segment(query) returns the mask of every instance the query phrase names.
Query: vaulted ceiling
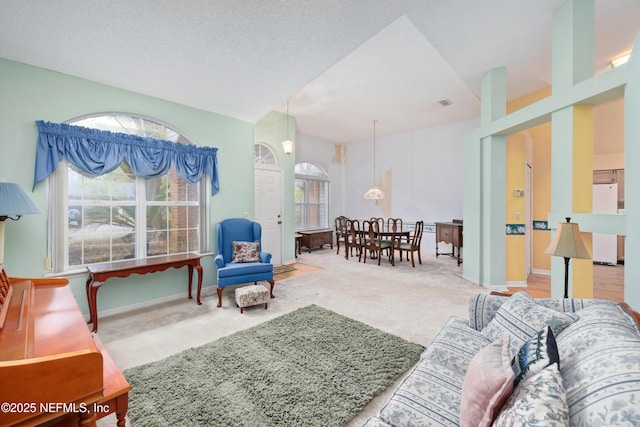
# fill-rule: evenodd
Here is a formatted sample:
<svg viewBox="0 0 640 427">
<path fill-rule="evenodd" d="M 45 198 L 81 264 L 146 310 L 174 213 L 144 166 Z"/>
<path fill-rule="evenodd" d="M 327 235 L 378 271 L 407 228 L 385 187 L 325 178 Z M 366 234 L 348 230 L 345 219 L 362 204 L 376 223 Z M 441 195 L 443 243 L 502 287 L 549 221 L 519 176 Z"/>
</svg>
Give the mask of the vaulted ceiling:
<svg viewBox="0 0 640 427">
<path fill-rule="evenodd" d="M 480 117 L 480 78 L 488 69 L 507 66 L 509 100 L 551 84 L 551 36 L 552 12 L 562 0 L 119 0 L 101 1 L 72 0 L 0 0 L 0 57 L 25 63 L 255 123 L 273 109 L 285 113 L 288 98 L 290 115 L 295 116 L 300 132 L 332 141 L 345 142 L 370 138 L 374 119 L 380 136 Z M 640 0 L 596 0 L 595 73 L 608 68 L 611 59 L 630 51 L 640 29 Z M 440 105 L 446 99 L 451 105 Z"/>
</svg>

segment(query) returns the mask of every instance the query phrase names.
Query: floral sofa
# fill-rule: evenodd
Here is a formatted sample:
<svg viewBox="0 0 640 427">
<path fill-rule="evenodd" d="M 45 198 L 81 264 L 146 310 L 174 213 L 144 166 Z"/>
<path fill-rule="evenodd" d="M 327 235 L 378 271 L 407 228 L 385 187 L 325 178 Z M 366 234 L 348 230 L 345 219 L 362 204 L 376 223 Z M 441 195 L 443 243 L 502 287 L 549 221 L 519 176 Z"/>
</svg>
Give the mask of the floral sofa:
<svg viewBox="0 0 640 427">
<path fill-rule="evenodd" d="M 534 299 L 524 292 L 519 292 L 510 297 L 477 293 L 470 299 L 468 320 L 452 316 L 433 341 L 424 351 L 419 362 L 401 383 L 377 415 L 370 418 L 364 424 L 368 427 L 397 426 L 481 426 L 485 425 L 504 426 L 542 425 L 547 426 L 640 426 L 640 332 L 635 314 L 622 305 L 607 301 L 591 299 Z"/>
</svg>

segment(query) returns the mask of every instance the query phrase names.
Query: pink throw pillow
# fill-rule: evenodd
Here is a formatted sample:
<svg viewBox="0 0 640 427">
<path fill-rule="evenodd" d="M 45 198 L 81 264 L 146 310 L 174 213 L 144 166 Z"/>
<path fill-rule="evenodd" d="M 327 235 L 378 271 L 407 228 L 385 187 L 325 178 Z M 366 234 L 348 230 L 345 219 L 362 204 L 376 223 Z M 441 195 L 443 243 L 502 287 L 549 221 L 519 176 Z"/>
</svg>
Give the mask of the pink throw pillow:
<svg viewBox="0 0 640 427">
<path fill-rule="evenodd" d="M 476 427 L 490 426 L 504 404 L 510 396 L 513 390 L 514 374 L 512 369 L 509 348 L 510 341 L 509 336 L 505 335 L 502 340 L 498 340 L 480 350 L 471 360 L 463 382 L 462 388 L 460 410 L 460 423 L 462 427 Z"/>
</svg>

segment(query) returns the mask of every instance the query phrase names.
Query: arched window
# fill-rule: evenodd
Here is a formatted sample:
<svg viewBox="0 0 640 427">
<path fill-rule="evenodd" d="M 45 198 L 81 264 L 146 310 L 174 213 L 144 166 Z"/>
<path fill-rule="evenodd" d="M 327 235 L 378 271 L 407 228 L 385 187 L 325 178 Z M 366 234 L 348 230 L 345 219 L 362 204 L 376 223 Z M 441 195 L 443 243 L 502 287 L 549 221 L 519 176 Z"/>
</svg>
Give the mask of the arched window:
<svg viewBox="0 0 640 427">
<path fill-rule="evenodd" d="M 277 161 L 275 155 L 269 146 L 263 143 L 254 143 L 255 164 L 263 164 L 277 166 Z"/>
<path fill-rule="evenodd" d="M 201 252 L 206 250 L 208 192 L 204 190 L 209 184 L 204 179 L 195 184 L 188 183 L 179 176 L 174 167 L 166 174 L 155 178 L 137 178 L 125 160 L 116 170 L 106 174 L 95 176 L 65 162 L 51 175 L 49 221 L 50 226 L 49 251 L 54 272 L 70 271 L 89 264 L 191 252 Z M 192 143 L 186 136 L 166 125 L 146 118 L 120 114 L 106 114 L 71 120 L 69 124 L 96 129 L 148 137 L 180 143 Z"/>
<path fill-rule="evenodd" d="M 328 218 L 329 212 L 329 177 L 327 173 L 319 167 L 310 163 L 299 163 L 295 165 L 295 197 L 296 219 L 296 230 L 306 230 L 324 228 L 328 228 L 329 224 Z"/>
</svg>

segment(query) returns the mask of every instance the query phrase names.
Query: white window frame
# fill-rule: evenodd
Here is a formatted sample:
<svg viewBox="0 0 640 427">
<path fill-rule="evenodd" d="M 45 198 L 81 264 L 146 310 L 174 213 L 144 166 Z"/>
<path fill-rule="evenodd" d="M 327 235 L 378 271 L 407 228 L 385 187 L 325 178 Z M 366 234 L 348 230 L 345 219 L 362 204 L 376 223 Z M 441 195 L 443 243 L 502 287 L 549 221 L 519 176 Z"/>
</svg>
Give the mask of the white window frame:
<svg viewBox="0 0 640 427">
<path fill-rule="evenodd" d="M 48 179 L 48 188 L 47 257 L 45 263 L 46 270 L 49 275 L 63 274 L 86 273 L 86 265 L 69 267 L 68 251 L 69 239 L 68 212 L 68 163 L 66 159 L 62 159 L 58 166 Z M 146 214 L 147 201 L 144 178 L 136 177 L 136 200 L 130 203 L 136 207 L 136 259 L 146 258 L 146 237 L 147 233 Z M 211 232 L 209 224 L 211 184 L 208 178 L 205 174 L 200 182 L 200 191 L 198 203 L 200 207 L 199 222 L 199 254 L 206 254 L 211 252 L 210 241 Z M 132 116 L 157 123 L 176 131 L 176 128 L 153 118 L 127 113 L 97 113 L 76 118 L 65 122 L 70 124 L 89 117 L 116 115 Z M 118 205 L 129 204 L 119 200 Z M 105 207 L 110 205 L 114 202 L 105 202 Z M 179 132 L 183 137 L 188 138 L 184 133 Z M 184 203 L 176 202 L 175 204 L 185 205 Z"/>
<path fill-rule="evenodd" d="M 326 220 L 326 224 L 319 224 L 319 227 L 324 228 L 329 228 L 330 224 L 329 223 L 330 201 L 330 183 L 331 181 L 329 175 L 324 168 L 321 167 L 316 164 L 309 162 L 301 162 L 295 165 L 296 166 L 303 164 L 309 164 L 324 174 L 321 176 L 319 175 L 295 174 L 295 180 L 316 181 L 325 183 L 326 189 L 326 199 L 324 216 Z M 297 228 L 296 226 L 296 231 L 302 231 L 310 229 L 315 229 L 316 227 L 309 228 L 307 227 Z M 298 203 L 294 199 L 294 203 L 297 207 Z M 310 205 L 306 202 L 304 202 L 305 205 Z M 297 209 L 295 210 L 297 216 Z M 296 217 L 296 224 L 298 222 Z"/>
</svg>

